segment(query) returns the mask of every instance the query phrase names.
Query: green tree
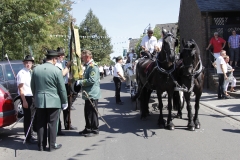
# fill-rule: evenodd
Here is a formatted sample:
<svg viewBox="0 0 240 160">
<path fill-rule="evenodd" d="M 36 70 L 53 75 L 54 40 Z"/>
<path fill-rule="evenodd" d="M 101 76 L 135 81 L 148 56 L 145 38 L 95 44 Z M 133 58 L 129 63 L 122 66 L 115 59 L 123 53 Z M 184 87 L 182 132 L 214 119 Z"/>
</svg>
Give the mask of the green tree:
<svg viewBox="0 0 240 160">
<path fill-rule="evenodd" d="M 79 33 L 81 40 L 80 39 L 81 49 L 86 49 L 91 51 L 93 55 L 94 60 L 100 64 L 109 64 L 111 63 L 110 54 L 114 52 L 112 50 L 111 39 L 108 35 L 106 29 L 103 29 L 102 25 L 100 23 L 98 18 L 94 15 L 92 10 L 90 9 L 86 16 L 86 17 L 81 23 L 79 27 Z"/>
<path fill-rule="evenodd" d="M 45 51 L 46 48 L 51 49 L 55 49 L 59 46 L 67 46 L 67 37 L 63 36 L 54 37 L 50 37 L 50 35 L 67 35 L 69 23 L 74 19 L 69 15 L 73 1 L 69 0 L 48 0 L 40 1 L 18 0 L 2 0 L 0 3 L 0 34 L 1 40 L 0 44 L 2 47 L 4 42 L 5 51 L 11 59 L 22 59 L 24 55 L 29 53 L 30 51 L 28 46 L 31 46 L 36 61 L 44 57 Z"/>
</svg>

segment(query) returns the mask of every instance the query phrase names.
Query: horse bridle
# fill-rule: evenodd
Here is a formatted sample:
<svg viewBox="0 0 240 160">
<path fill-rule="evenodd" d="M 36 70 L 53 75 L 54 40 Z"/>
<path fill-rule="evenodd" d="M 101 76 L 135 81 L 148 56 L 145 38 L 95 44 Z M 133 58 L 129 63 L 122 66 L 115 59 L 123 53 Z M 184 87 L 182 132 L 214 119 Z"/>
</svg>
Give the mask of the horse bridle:
<svg viewBox="0 0 240 160">
<path fill-rule="evenodd" d="M 175 63 L 173 63 L 173 68 L 170 70 L 166 70 L 160 67 L 158 63 L 158 62 L 161 63 L 165 62 L 166 61 L 168 62 L 169 61 L 168 58 L 167 53 L 168 53 L 164 47 L 162 47 L 164 52 L 165 52 L 166 58 L 164 61 L 160 61 L 158 57 L 161 52 L 159 52 L 156 59 L 157 69 L 161 72 L 165 74 L 170 75 L 175 69 Z M 168 37 L 171 36 L 171 38 L 176 39 L 173 35 L 172 33 L 167 33 L 167 35 L 163 37 L 163 41 L 164 40 Z M 172 51 L 174 52 L 174 56 L 175 56 L 175 49 L 173 48 L 171 48 L 171 46 L 169 42 L 165 42 L 168 43 L 169 43 L 170 48 L 171 49 L 167 50 L 171 52 Z M 164 46 L 164 41 L 163 44 Z"/>
<path fill-rule="evenodd" d="M 200 54 L 198 54 L 198 58 L 199 60 L 197 64 L 193 70 L 193 74 L 192 72 L 189 76 L 191 76 L 191 86 L 189 90 L 188 91 L 188 92 L 192 92 L 193 88 L 194 88 L 194 84 L 195 76 L 201 73 L 202 71 L 202 63 L 201 59 Z M 191 50 L 191 55 L 195 55 L 196 54 L 196 50 L 195 47 L 193 48 L 183 48 L 183 50 Z M 183 62 L 183 66 L 179 67 L 182 68 L 186 68 L 193 67 L 193 63 L 189 65 L 185 66 L 184 64 L 184 60 Z M 199 69 L 196 71 L 195 70 L 197 69 L 198 65 L 200 65 Z M 189 55 L 186 57 L 184 58 L 188 58 L 190 57 Z"/>
</svg>

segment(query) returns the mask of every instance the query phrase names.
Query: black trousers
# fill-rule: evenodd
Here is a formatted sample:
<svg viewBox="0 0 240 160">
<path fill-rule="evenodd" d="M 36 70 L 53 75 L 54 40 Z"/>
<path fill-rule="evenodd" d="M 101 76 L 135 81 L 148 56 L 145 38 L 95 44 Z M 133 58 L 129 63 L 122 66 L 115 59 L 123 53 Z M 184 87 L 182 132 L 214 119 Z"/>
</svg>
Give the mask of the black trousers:
<svg viewBox="0 0 240 160">
<path fill-rule="evenodd" d="M 54 147 L 56 142 L 57 129 L 59 117 L 60 108 L 37 108 L 37 126 L 38 142 L 38 146 L 41 147 L 41 146 L 45 147 L 47 144 L 47 136 L 50 150 Z M 48 136 L 47 133 L 47 125 L 48 127 Z"/>
<path fill-rule="evenodd" d="M 72 102 L 70 106 L 67 106 L 69 107 L 65 110 L 63 110 L 63 123 L 66 131 L 67 129 L 68 131 L 68 122 L 70 119 L 70 123 L 69 123 L 71 127 L 71 118 L 69 117 L 70 115 L 70 110 L 71 108 Z M 62 128 L 61 126 L 60 115 L 59 117 L 58 132 L 61 132 Z M 68 97 L 70 94 L 70 90 L 67 88 L 69 88 L 68 84 L 65 84 L 65 86 L 67 93 Z M 62 112 L 58 113 L 61 114 L 61 113 Z"/>
<path fill-rule="evenodd" d="M 115 84 L 115 91 L 116 103 L 121 102 L 120 96 L 121 86 L 121 81 L 119 77 L 114 77 L 113 80 Z"/>
<path fill-rule="evenodd" d="M 221 98 L 225 96 L 224 89 L 224 74 L 218 74 L 218 83 L 219 81 L 218 90 L 218 98 Z"/>
<path fill-rule="evenodd" d="M 31 123 L 31 121 L 33 114 L 33 110 L 31 109 L 33 101 L 32 100 L 32 96 L 25 96 L 25 98 L 28 104 L 28 108 L 24 108 L 23 106 L 24 116 L 24 124 L 23 122 L 24 128 L 24 132 L 26 138 L 26 136 L 27 132 Z M 32 137 L 33 129 L 32 127 L 31 127 L 28 134 L 27 139 L 30 139 Z M 23 105 L 23 102 L 21 98 L 21 102 Z"/>
<path fill-rule="evenodd" d="M 85 128 L 87 131 L 92 132 L 99 132 L 99 128 L 98 130 L 99 125 L 98 114 L 94 108 L 93 107 L 90 101 L 89 100 L 85 100 L 84 112 L 86 125 Z M 93 103 L 95 108 L 97 109 L 98 100 L 95 100 L 91 99 L 92 103 Z"/>
</svg>

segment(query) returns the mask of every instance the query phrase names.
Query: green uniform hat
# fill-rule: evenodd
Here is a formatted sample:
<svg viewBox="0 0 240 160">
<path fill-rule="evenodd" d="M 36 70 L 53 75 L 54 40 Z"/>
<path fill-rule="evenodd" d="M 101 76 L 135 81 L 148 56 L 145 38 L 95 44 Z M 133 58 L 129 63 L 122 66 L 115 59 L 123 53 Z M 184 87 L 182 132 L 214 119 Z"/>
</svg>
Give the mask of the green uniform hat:
<svg viewBox="0 0 240 160">
<path fill-rule="evenodd" d="M 48 50 L 46 56 L 57 56 L 55 57 L 59 56 L 59 54 L 56 50 Z"/>
<path fill-rule="evenodd" d="M 30 55 L 27 55 L 27 57 L 26 55 L 23 61 L 23 62 L 26 61 L 30 61 L 34 62 L 34 58 Z"/>
</svg>

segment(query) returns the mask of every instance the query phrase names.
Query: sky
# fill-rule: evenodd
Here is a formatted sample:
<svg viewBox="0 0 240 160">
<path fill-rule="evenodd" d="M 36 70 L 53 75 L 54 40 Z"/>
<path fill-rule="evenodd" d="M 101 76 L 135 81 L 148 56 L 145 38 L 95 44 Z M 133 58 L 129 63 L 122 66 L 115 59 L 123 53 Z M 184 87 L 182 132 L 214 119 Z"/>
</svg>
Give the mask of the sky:
<svg viewBox="0 0 240 160">
<path fill-rule="evenodd" d="M 113 53 L 111 54 L 111 58 L 123 55 L 123 49 L 128 49 L 129 42 L 128 38 L 138 38 L 142 35 L 144 31 L 148 26 L 150 24 L 153 29 L 156 24 L 174 23 L 178 22 L 178 18 L 180 5 L 180 0 L 75 0 L 75 4 L 72 5 L 73 9 L 71 13 L 76 20 L 75 25 L 79 26 L 81 22 L 85 19 L 86 15 L 91 8 L 94 15 L 99 18 L 100 23 L 106 30 L 109 37 L 111 37 L 111 43 L 113 46 Z"/>
</svg>

